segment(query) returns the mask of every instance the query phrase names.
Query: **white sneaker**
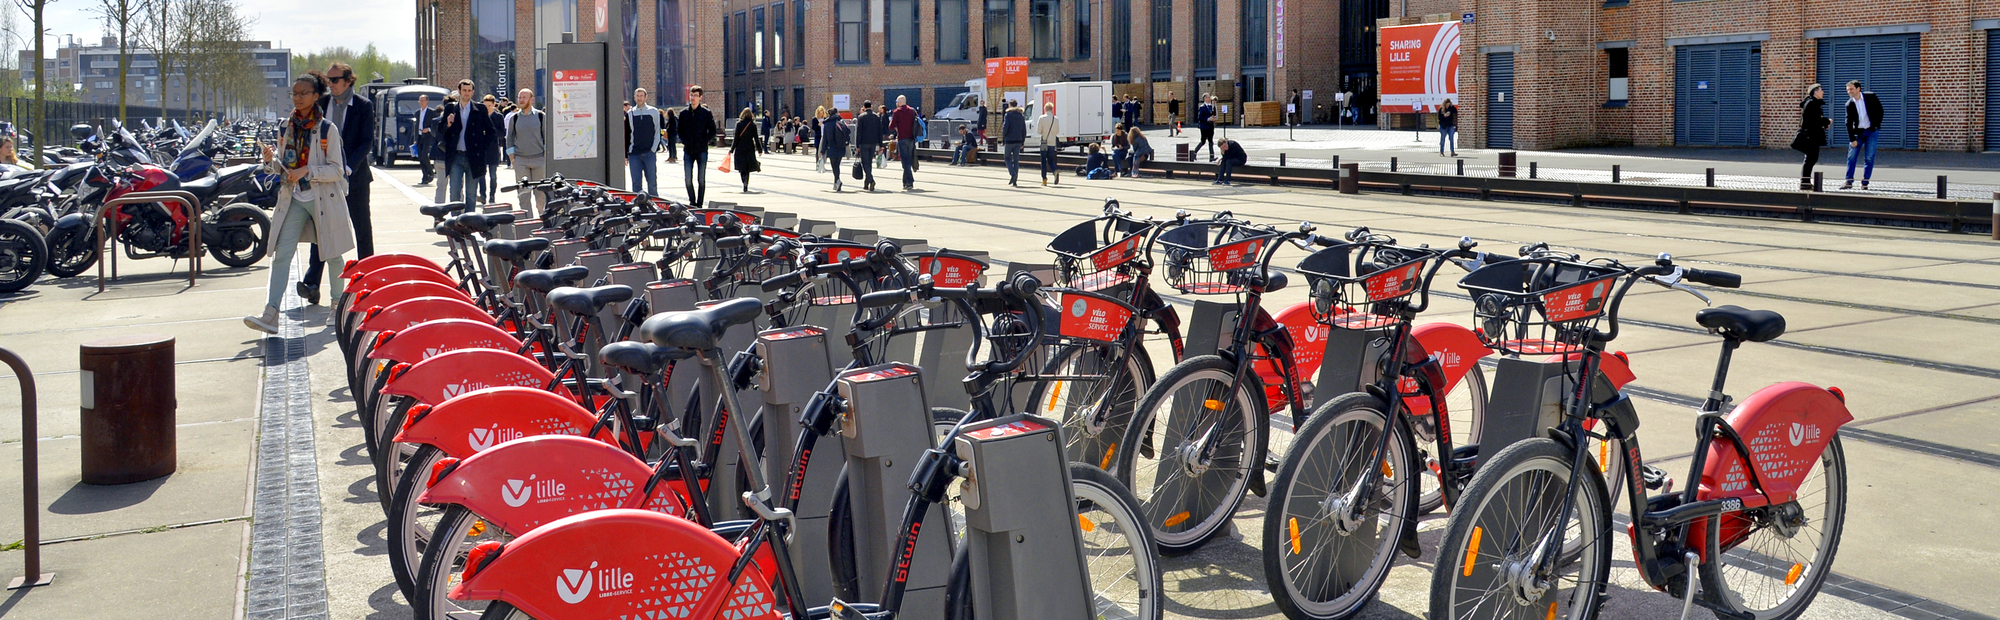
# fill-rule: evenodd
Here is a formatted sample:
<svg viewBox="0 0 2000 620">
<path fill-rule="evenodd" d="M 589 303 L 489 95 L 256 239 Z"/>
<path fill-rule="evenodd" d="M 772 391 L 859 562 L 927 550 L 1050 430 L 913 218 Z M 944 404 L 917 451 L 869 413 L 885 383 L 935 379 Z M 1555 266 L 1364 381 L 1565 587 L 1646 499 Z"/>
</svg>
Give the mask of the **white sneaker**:
<svg viewBox="0 0 2000 620">
<path fill-rule="evenodd" d="M 269 334 L 275 335 L 279 329 L 278 309 L 274 306 L 267 305 L 261 316 L 243 316 L 244 323 L 251 328 Z"/>
</svg>

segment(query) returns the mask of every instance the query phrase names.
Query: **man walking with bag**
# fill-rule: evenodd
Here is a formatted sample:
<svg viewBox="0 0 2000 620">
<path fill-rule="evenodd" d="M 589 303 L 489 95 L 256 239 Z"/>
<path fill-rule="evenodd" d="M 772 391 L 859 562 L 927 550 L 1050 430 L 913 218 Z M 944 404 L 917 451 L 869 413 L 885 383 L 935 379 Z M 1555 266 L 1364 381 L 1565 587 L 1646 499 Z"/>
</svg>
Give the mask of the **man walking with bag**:
<svg viewBox="0 0 2000 620">
<path fill-rule="evenodd" d="M 857 151 L 857 162 L 863 170 L 864 191 L 873 192 L 875 188 L 872 160 L 875 158 L 877 149 L 882 142 L 883 130 L 881 117 L 875 113 L 875 109 L 870 101 L 864 101 L 862 105 L 863 113 L 855 118 L 855 143 Z"/>
<path fill-rule="evenodd" d="M 1018 187 L 1018 174 L 1021 156 L 1027 132 L 1027 125 L 1024 112 L 1019 105 L 1009 101 L 1003 119 L 1002 140 L 1004 147 L 1006 164 L 1009 176 L 1009 186 Z"/>
<path fill-rule="evenodd" d="M 905 96 L 897 96 L 897 107 L 890 117 L 890 127 L 894 131 L 898 156 L 903 170 L 902 181 L 902 189 L 906 191 L 912 190 L 914 186 L 914 165 L 916 158 L 915 148 L 920 132 L 918 126 L 919 122 L 917 111 L 908 105 Z"/>
<path fill-rule="evenodd" d="M 1208 162 L 1215 162 L 1214 119 L 1217 112 L 1213 94 L 1204 96 L 1203 102 L 1197 109 L 1195 113 L 1195 119 L 1198 123 L 1200 135 L 1200 142 L 1190 151 L 1190 155 L 1200 151 L 1205 144 L 1208 148 L 1209 153 Z"/>
<path fill-rule="evenodd" d="M 1043 185 L 1049 185 L 1049 176 L 1054 175 L 1056 184 L 1060 185 L 1060 174 L 1056 166 L 1056 154 L 1060 137 L 1060 123 L 1053 103 L 1044 104 L 1042 113 L 1036 120 L 1036 134 L 1040 142 L 1040 161 Z"/>
</svg>

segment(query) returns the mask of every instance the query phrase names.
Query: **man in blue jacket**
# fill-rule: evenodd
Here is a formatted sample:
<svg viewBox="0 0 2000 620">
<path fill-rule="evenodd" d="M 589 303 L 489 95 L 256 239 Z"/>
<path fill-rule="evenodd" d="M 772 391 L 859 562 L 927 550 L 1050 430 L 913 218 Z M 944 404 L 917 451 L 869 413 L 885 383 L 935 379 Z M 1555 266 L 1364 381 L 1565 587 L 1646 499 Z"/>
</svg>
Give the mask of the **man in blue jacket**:
<svg viewBox="0 0 2000 620">
<path fill-rule="evenodd" d="M 656 108 L 648 104 L 648 92 L 643 88 L 637 88 L 633 95 L 633 107 L 625 116 L 626 142 L 628 146 L 627 159 L 632 191 L 657 197 L 657 155 L 655 151 L 658 144 L 663 117 Z"/>
</svg>

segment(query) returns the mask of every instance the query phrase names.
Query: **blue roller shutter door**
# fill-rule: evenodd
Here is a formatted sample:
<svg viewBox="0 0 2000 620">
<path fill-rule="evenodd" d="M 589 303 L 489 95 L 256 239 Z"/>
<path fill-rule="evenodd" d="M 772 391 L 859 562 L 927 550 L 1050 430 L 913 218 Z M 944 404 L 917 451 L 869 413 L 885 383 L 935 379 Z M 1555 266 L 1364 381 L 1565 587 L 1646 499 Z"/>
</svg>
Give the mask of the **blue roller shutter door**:
<svg viewBox="0 0 2000 620">
<path fill-rule="evenodd" d="M 1883 106 L 1885 119 L 1879 124 L 1878 147 L 1886 149 L 1914 149 L 1919 147 L 1919 98 L 1921 50 L 1919 35 L 1914 34 L 1819 39 L 1818 47 L 1818 81 L 1826 89 L 1827 113 L 1831 121 L 1828 138 L 1835 146 L 1845 142 L 1846 101 L 1845 84 L 1851 80 L 1861 80 L 1865 90 L 1875 93 Z"/>
<path fill-rule="evenodd" d="M 1986 83 L 1986 102 L 1985 149 L 1991 151 L 2000 151 L 2000 29 L 1987 30 Z"/>
<path fill-rule="evenodd" d="M 1513 115 L 1515 99 L 1514 86 L 1514 53 L 1501 53 L 1487 54 L 1487 66 L 1488 86 L 1486 148 L 1513 148 Z"/>
<path fill-rule="evenodd" d="M 1675 140 L 1678 145 L 1699 146 L 1755 147 L 1760 144 L 1759 127 L 1761 104 L 1761 45 L 1754 43 L 1734 43 L 1730 44 L 1680 46 L 1676 48 L 1675 106 L 1676 110 Z"/>
</svg>

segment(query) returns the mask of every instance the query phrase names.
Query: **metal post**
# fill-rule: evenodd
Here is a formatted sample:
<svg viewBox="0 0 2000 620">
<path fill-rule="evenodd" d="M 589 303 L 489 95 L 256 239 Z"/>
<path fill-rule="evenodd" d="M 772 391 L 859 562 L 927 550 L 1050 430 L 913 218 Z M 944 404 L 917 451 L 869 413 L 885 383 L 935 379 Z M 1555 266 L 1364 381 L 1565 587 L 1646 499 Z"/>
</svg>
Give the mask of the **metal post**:
<svg viewBox="0 0 2000 620">
<path fill-rule="evenodd" d="M 1287 165 L 1287 154 L 1282 152 L 1281 152 L 1278 166 L 1283 167 Z"/>
<path fill-rule="evenodd" d="M 1617 183 L 1621 182 L 1621 165 L 1612 165 L 1612 182 Z"/>
<path fill-rule="evenodd" d="M 1705 187 L 1712 188 L 1716 187 L 1715 178 L 1715 169 L 1711 167 L 1712 168 L 1706 168 L 1706 180 Z"/>
<path fill-rule="evenodd" d="M 1938 175 L 1936 178 L 1936 198 L 1940 200 L 1947 199 L 1947 175 Z"/>
<path fill-rule="evenodd" d="M 1398 172 L 1398 157 L 1392 157 L 1390 163 L 1390 172 Z"/>
<path fill-rule="evenodd" d="M 1456 160 L 1456 172 L 1458 176 L 1464 176 L 1465 172 L 1465 161 L 1461 159 Z"/>
<path fill-rule="evenodd" d="M 1529 179 L 1538 179 L 1538 162 L 1531 161 L 1529 168 Z"/>
<path fill-rule="evenodd" d="M 1813 174 L 1813 184 L 1812 191 L 1816 193 L 1823 192 L 1824 173 L 1820 171 L 1815 171 Z"/>
<path fill-rule="evenodd" d="M 1332 155 L 1331 158 L 1331 167 L 1338 170 L 1341 166 L 1341 158 L 1337 155 Z"/>
<path fill-rule="evenodd" d="M 1990 232 L 1992 240 L 2000 240 L 2000 192 L 1993 193 L 1993 200 Z"/>
<path fill-rule="evenodd" d="M 20 385 L 22 413 L 22 437 L 24 524 L 25 573 L 9 582 L 8 590 L 48 585 L 52 583 L 55 573 L 41 573 L 41 564 L 39 516 L 37 398 L 34 377 L 24 360 L 10 350 L 0 347 L 0 361 L 10 367 Z"/>
</svg>

